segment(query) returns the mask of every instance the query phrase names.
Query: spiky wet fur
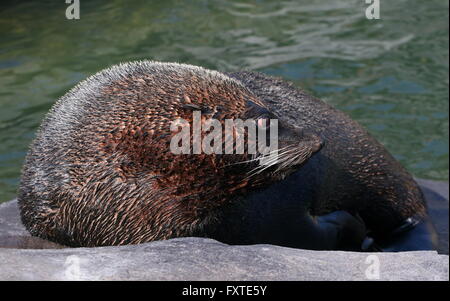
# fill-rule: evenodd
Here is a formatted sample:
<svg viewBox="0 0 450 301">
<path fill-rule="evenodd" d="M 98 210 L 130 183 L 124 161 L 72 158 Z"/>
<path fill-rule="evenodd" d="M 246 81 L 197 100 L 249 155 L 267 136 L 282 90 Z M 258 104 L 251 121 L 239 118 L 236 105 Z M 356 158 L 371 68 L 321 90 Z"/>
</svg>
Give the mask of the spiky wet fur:
<svg viewBox="0 0 450 301">
<path fill-rule="evenodd" d="M 70 246 L 95 246 L 133 244 L 167 238 L 200 234 L 216 220 L 216 210 L 230 202 L 238 195 L 243 195 L 254 187 L 277 179 L 266 173 L 250 179 L 245 178 L 247 169 L 233 163 L 248 160 L 249 155 L 173 155 L 168 148 L 171 136 L 170 123 L 179 117 L 189 120 L 191 111 L 185 109 L 186 105 L 207 107 L 214 111 L 220 106 L 218 119 L 256 117 L 245 115 L 249 112 L 248 103 L 258 106 L 259 100 L 240 82 L 221 73 L 190 65 L 141 61 L 118 65 L 100 72 L 83 81 L 58 100 L 45 118 L 30 149 L 23 168 L 18 198 L 23 222 L 32 235 Z M 254 164 L 250 164 L 247 168 L 254 168 Z"/>
</svg>

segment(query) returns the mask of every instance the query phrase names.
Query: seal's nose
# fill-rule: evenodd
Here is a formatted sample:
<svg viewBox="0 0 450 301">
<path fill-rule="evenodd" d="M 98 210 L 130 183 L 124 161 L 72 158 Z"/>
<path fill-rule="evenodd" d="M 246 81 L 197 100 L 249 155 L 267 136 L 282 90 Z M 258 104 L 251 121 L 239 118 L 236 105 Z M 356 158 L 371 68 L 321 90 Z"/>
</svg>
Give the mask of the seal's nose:
<svg viewBox="0 0 450 301">
<path fill-rule="evenodd" d="M 319 136 L 315 135 L 314 134 L 313 141 L 314 141 L 313 148 L 312 147 L 313 152 L 317 152 L 318 151 L 324 146 L 324 142 Z"/>
<path fill-rule="evenodd" d="M 279 131 L 279 136 L 280 140 L 289 143 L 293 143 L 298 142 L 303 148 L 306 144 L 310 150 L 314 153 L 320 150 L 324 145 L 324 141 L 318 133 L 313 130 L 309 129 L 303 129 L 296 126 L 288 125 L 289 126 L 283 125 Z"/>
<path fill-rule="evenodd" d="M 310 141 L 312 146 L 312 151 L 315 152 L 319 151 L 324 145 L 324 140 L 316 133 L 310 130 L 305 130 L 297 129 L 298 133 L 301 138 L 302 141 Z"/>
</svg>

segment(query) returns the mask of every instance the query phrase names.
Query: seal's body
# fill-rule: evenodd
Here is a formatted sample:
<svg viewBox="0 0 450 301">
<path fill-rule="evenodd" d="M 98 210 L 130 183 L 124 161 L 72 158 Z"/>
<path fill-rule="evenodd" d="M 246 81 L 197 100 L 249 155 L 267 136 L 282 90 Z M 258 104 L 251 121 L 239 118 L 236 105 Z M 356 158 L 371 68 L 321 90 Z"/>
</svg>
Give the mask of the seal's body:
<svg viewBox="0 0 450 301">
<path fill-rule="evenodd" d="M 411 176 L 391 154 L 359 124 L 344 113 L 282 80 L 254 72 L 237 72 L 226 74 L 241 82 L 278 116 L 282 116 L 289 123 L 306 130 L 311 130 L 323 140 L 324 147 L 303 165 L 298 172 L 282 183 L 277 184 L 280 188 L 271 187 L 260 195 L 270 194 L 269 198 L 294 199 L 305 205 L 309 214 L 318 216 L 339 210 L 360 214 L 372 236 L 382 245 L 391 250 L 416 249 L 429 249 L 433 247 L 436 236 L 428 219 L 425 200 L 419 187 Z M 397 243 L 399 239 L 392 232 L 417 227 L 410 240 Z"/>
<path fill-rule="evenodd" d="M 410 216 L 426 216 L 426 208 L 420 191 L 408 173 L 360 126 L 342 113 L 283 82 L 255 73 L 224 74 L 188 65 L 144 61 L 119 65 L 105 70 L 79 84 L 56 103 L 43 122 L 27 156 L 23 169 L 18 199 L 23 223 L 32 235 L 70 246 L 94 246 L 132 244 L 183 236 L 207 236 L 230 243 L 269 243 L 315 249 L 359 249 L 366 234 L 366 228 L 359 215 L 375 235 L 380 237 L 398 227 Z M 201 111 L 206 118 L 214 118 L 223 124 L 225 119 L 254 119 L 259 127 L 261 120 L 277 118 L 279 122 L 280 161 L 261 169 L 256 162 L 260 154 L 175 154 L 169 150 L 174 134 L 170 126 L 175 119 L 182 118 L 193 125 L 193 111 Z"/>
<path fill-rule="evenodd" d="M 308 179 L 315 188 L 316 196 L 312 202 L 311 212 L 317 216 L 334 210 L 343 209 L 351 211 L 358 211 L 370 229 L 376 232 L 384 232 L 403 222 L 406 218 L 416 215 L 424 216 L 426 212 L 426 205 L 419 187 L 408 172 L 390 155 L 386 149 L 369 134 L 365 129 L 342 112 L 294 87 L 288 83 L 256 73 L 244 72 L 230 75 L 238 79 L 247 87 L 272 110 L 293 124 L 305 129 L 311 129 L 324 140 L 324 146 L 319 153 L 306 163 L 303 174 L 308 169 L 315 170 L 314 174 L 308 173 Z"/>
</svg>

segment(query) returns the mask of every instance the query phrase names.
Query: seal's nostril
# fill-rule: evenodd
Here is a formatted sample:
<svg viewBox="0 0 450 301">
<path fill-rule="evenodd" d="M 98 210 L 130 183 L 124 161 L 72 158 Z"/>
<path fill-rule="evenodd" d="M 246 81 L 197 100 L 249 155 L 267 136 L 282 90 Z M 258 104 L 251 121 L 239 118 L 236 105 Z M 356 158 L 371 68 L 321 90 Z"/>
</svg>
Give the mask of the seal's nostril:
<svg viewBox="0 0 450 301">
<path fill-rule="evenodd" d="M 323 139 L 322 141 L 321 139 L 317 137 L 318 140 L 317 141 L 314 149 L 312 150 L 315 152 L 319 151 L 324 145 Z"/>
</svg>

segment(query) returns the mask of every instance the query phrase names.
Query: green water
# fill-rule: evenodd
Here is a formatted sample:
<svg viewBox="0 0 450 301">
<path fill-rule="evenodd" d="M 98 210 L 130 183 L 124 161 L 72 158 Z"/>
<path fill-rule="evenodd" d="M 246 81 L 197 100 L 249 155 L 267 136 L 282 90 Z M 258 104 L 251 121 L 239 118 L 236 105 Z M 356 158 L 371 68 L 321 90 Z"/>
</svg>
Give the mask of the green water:
<svg viewBox="0 0 450 301">
<path fill-rule="evenodd" d="M 225 71 L 250 69 L 284 77 L 349 114 L 369 129 L 415 176 L 432 179 L 448 180 L 448 67 L 448 0 L 381 1 L 381 20 L 366 20 L 364 10 L 366 5 L 364 0 L 241 1 L 107 1 L 81 0 L 81 20 L 66 20 L 65 15 L 66 5 L 64 0 L 54 1 L 2 1 L 0 11 L 0 202 L 13 198 L 16 192 L 22 163 L 28 147 L 41 120 L 54 101 L 80 80 L 108 66 L 124 61 L 142 59 L 185 62 Z"/>
</svg>

